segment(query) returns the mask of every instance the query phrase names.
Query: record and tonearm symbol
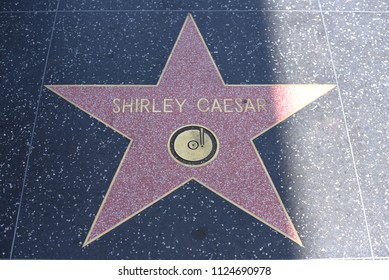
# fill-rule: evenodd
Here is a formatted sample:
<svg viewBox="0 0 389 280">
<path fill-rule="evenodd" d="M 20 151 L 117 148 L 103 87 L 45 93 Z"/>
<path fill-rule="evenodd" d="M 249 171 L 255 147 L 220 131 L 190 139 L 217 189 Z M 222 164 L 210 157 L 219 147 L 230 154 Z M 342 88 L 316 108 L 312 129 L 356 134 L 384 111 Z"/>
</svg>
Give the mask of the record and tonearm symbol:
<svg viewBox="0 0 389 280">
<path fill-rule="evenodd" d="M 168 143 L 168 148 L 170 153 L 175 160 L 183 165 L 196 167 L 197 166 L 202 166 L 209 163 L 211 161 L 216 157 L 218 151 L 219 145 L 218 141 L 214 133 L 207 128 L 199 125 L 189 125 L 177 129 L 171 136 Z"/>
</svg>

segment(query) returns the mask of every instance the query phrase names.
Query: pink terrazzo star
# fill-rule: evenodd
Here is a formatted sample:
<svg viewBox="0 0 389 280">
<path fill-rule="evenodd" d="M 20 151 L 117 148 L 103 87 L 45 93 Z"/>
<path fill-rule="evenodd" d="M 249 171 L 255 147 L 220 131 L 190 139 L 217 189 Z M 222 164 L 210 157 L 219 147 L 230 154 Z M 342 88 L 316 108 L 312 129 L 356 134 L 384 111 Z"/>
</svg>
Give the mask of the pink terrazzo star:
<svg viewBox="0 0 389 280">
<path fill-rule="evenodd" d="M 175 46 L 157 85 L 130 85 L 126 86 L 112 85 L 52 85 L 47 87 L 76 106 L 131 140 L 85 241 L 84 246 L 90 243 L 121 224 L 192 179 L 196 180 L 209 189 L 297 243 L 301 245 L 301 241 L 290 219 L 258 153 L 251 140 L 274 126 L 333 88 L 333 85 L 225 85 L 192 17 L 188 15 Z M 200 167 L 187 167 L 175 161 L 169 153 L 167 145 L 169 138 L 176 129 L 191 124 L 198 124 L 212 130 L 219 140 L 219 153 L 211 163 Z M 135 112 L 135 102 L 131 113 L 128 105 L 123 109 L 124 98 L 128 104 L 144 98 L 142 112 Z M 244 109 L 248 100 L 261 100 L 261 104 L 266 106 Z M 222 106 L 211 109 L 215 98 Z M 223 106 L 226 99 L 230 107 Z M 197 105 L 201 97 L 200 110 Z M 186 100 L 181 107 L 177 104 Z M 164 102 L 170 106 L 163 106 Z"/>
</svg>

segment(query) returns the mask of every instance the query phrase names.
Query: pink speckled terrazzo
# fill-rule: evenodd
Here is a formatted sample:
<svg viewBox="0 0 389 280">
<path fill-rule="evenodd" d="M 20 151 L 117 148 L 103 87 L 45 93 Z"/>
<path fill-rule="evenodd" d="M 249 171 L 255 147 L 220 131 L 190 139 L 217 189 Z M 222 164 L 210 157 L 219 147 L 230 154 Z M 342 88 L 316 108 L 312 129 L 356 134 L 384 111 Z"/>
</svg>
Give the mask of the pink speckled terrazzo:
<svg viewBox="0 0 389 280">
<path fill-rule="evenodd" d="M 291 115 L 330 90 L 332 85 L 225 85 L 213 61 L 191 16 L 188 16 L 175 47 L 158 84 L 147 86 L 110 86 L 56 85 L 48 86 L 51 90 L 130 139 L 131 143 L 116 174 L 86 239 L 85 244 L 88 244 L 125 221 L 146 207 L 157 201 L 190 179 L 194 179 L 286 236 L 300 244 L 300 239 L 286 211 L 260 158 L 252 143 L 252 139 Z M 178 128 L 190 124 L 198 124 L 208 128 L 214 132 L 220 143 L 219 152 L 215 160 L 202 167 L 187 167 L 176 162 L 169 153 L 167 145 L 169 137 Z"/>
</svg>

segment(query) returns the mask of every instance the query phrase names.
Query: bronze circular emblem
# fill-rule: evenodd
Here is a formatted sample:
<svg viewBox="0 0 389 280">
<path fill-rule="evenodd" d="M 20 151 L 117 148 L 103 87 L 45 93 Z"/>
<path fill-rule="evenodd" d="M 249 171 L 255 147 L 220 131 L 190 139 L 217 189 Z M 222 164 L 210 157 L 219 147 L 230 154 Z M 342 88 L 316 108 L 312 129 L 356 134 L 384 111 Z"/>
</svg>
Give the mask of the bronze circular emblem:
<svg viewBox="0 0 389 280">
<path fill-rule="evenodd" d="M 219 143 L 214 133 L 207 128 L 199 125 L 187 125 L 176 130 L 170 137 L 168 144 L 168 148 L 171 155 L 176 161 L 184 165 L 196 167 L 205 165 L 212 161 L 217 155 Z"/>
</svg>

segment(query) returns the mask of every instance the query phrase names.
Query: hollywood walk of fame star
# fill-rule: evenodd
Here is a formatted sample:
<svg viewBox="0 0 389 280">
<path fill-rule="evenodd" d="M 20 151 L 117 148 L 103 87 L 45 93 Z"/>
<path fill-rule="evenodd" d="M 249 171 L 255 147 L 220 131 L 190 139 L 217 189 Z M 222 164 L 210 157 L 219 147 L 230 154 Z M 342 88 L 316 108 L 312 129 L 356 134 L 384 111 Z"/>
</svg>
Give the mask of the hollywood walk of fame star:
<svg viewBox="0 0 389 280">
<path fill-rule="evenodd" d="M 157 85 L 49 85 L 48 88 L 95 118 L 131 140 L 86 238 L 84 246 L 89 244 L 186 183 L 191 180 L 196 180 L 204 186 L 259 220 L 302 246 L 300 238 L 279 196 L 252 140 L 332 89 L 334 85 L 226 85 L 221 76 L 191 15 L 188 15 Z M 195 131 L 199 132 L 200 142 L 190 141 L 182 147 L 186 151 L 196 150 L 201 145 L 211 156 L 200 164 L 187 164 L 195 161 L 186 161 L 174 152 L 174 142 L 187 141 L 184 136 L 190 137 Z"/>
</svg>

